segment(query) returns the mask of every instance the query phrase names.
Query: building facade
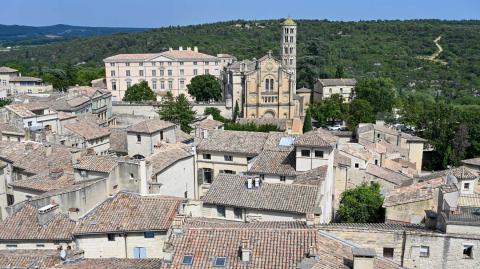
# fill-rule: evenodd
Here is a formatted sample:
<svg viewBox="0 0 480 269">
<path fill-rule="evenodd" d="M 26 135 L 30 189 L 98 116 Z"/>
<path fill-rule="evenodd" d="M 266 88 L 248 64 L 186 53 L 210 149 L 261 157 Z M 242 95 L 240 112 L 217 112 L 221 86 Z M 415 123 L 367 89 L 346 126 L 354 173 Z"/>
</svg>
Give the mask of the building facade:
<svg viewBox="0 0 480 269">
<path fill-rule="evenodd" d="M 161 101 L 161 96 L 165 96 L 166 92 L 170 92 L 175 96 L 182 94 L 189 96 L 187 90 L 187 86 L 190 82 L 192 78 L 198 75 L 210 74 L 220 78 L 221 63 L 219 58 L 199 52 L 197 47 L 184 49 L 180 47 L 177 51 L 171 48 L 167 51 L 161 53 L 139 54 L 121 54 L 109 57 L 104 59 L 106 74 L 107 89 L 111 92 L 113 101 L 122 101 L 127 88 L 142 81 L 147 81 L 150 87 L 157 95 L 157 99 Z"/>
<path fill-rule="evenodd" d="M 7 67 L 0 67 L 0 92 L 5 93 L 0 97 L 5 97 L 9 95 L 20 94 L 32 94 L 50 92 L 53 90 L 53 86 L 45 84 L 42 79 L 33 77 L 26 77 L 21 75 L 18 70 Z"/>
</svg>

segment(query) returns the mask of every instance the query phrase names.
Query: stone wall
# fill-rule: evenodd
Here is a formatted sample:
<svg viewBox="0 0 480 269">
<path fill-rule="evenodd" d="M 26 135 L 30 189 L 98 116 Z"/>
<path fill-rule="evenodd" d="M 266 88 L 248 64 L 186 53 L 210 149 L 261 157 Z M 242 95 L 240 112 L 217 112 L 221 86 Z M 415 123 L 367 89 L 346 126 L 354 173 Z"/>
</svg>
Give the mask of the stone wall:
<svg viewBox="0 0 480 269">
<path fill-rule="evenodd" d="M 143 116 L 151 118 L 158 118 L 157 112 L 161 105 L 161 104 L 156 102 L 148 103 L 139 103 L 117 102 L 113 102 L 112 107 L 112 112 L 115 114 L 128 114 L 132 115 Z M 224 103 L 212 103 L 202 104 L 192 103 L 193 109 L 198 115 L 203 115 L 206 108 L 209 107 L 214 107 L 219 109 L 222 116 L 227 118 L 231 118 L 233 113 L 231 108 L 227 108 Z"/>
</svg>

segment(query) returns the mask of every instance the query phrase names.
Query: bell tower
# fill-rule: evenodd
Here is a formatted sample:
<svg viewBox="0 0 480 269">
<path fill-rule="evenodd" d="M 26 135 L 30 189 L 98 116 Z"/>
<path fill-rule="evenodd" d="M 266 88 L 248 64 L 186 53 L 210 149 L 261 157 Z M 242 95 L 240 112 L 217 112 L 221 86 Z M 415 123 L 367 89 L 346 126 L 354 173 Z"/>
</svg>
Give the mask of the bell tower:
<svg viewBox="0 0 480 269">
<path fill-rule="evenodd" d="M 281 55 L 282 66 L 285 67 L 288 71 L 292 73 L 293 87 L 295 93 L 296 89 L 296 47 L 297 25 L 290 16 L 282 23 L 281 47 L 281 51 L 280 55 Z"/>
</svg>

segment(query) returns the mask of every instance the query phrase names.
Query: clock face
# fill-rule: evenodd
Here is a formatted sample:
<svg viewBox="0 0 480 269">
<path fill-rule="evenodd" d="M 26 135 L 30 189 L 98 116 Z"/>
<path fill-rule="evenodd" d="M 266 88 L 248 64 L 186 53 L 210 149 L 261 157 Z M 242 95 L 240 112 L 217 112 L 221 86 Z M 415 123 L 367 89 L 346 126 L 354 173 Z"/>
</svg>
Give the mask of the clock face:
<svg viewBox="0 0 480 269">
<path fill-rule="evenodd" d="M 272 71 L 273 67 L 272 63 L 267 63 L 266 68 L 266 69 L 270 71 L 271 69 Z"/>
</svg>

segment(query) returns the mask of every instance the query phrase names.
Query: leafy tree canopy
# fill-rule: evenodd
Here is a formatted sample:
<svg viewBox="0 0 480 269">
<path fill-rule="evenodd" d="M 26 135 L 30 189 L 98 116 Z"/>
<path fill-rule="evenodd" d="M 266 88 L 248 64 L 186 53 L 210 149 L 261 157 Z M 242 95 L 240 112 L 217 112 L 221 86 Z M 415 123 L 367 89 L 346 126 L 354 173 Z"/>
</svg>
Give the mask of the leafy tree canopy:
<svg viewBox="0 0 480 269">
<path fill-rule="evenodd" d="M 364 79 L 359 81 L 356 86 L 356 98 L 367 100 L 371 104 L 375 104 L 373 108 L 375 113 L 380 113 L 391 112 L 393 107 L 394 107 L 396 95 L 395 94 L 394 85 L 392 80 L 387 78 L 372 78 L 370 79 Z"/>
<path fill-rule="evenodd" d="M 371 123 L 375 122 L 375 115 L 372 107 L 368 101 L 361 99 L 355 99 L 350 103 L 349 110 L 349 115 L 347 121 L 347 125 L 350 130 L 354 130 L 358 125 L 360 123 Z"/>
<path fill-rule="evenodd" d="M 307 109 L 306 114 L 304 120 L 303 129 L 303 133 L 309 132 L 309 131 L 313 130 L 312 123 L 312 119 L 310 109 Z"/>
<path fill-rule="evenodd" d="M 213 100 L 217 101 L 222 97 L 220 83 L 216 77 L 212 75 L 198 75 L 200 76 L 195 76 L 187 86 L 189 95 L 194 96 L 197 101 L 208 101 Z"/>
<path fill-rule="evenodd" d="M 180 94 L 178 97 L 173 97 L 172 93 L 168 92 L 163 103 L 158 112 L 161 119 L 174 123 L 180 126 L 182 131 L 189 133 L 194 129 L 191 126 L 191 125 L 195 119 L 196 114 L 193 110 L 188 100 L 184 94 Z"/>
<path fill-rule="evenodd" d="M 364 183 L 363 184 L 353 189 L 348 190 L 342 193 L 339 209 L 337 212 L 340 220 L 340 222 L 351 223 L 379 223 L 384 221 L 384 210 L 382 207 L 384 200 L 380 192 L 380 185 L 377 183 L 368 184 Z"/>
<path fill-rule="evenodd" d="M 213 119 L 219 121 L 224 122 L 227 120 L 221 115 L 221 111 L 218 108 L 214 107 L 207 107 L 206 109 L 205 107 L 204 115 L 212 115 Z"/>
<path fill-rule="evenodd" d="M 133 85 L 128 88 L 127 89 L 123 98 L 123 101 L 133 102 L 150 101 L 155 101 L 156 99 L 155 93 L 151 90 L 147 82 L 143 81 L 141 82 Z"/>
</svg>

